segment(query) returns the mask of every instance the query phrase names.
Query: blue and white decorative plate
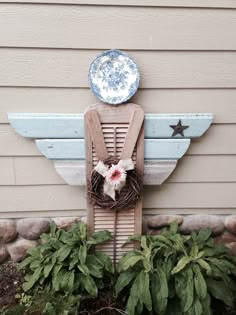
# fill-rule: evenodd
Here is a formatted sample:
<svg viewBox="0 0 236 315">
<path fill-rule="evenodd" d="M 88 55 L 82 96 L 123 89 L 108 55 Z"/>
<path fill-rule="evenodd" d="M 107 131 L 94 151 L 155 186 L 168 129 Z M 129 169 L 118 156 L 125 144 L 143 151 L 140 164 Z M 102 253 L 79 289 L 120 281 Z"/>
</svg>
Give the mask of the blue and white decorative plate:
<svg viewBox="0 0 236 315">
<path fill-rule="evenodd" d="M 89 74 L 89 81 L 90 87 L 93 92 L 97 98 L 106 103 L 111 104 L 120 104 L 130 99 L 136 92 L 138 88 L 140 79 L 140 75 L 136 64 L 132 58 L 128 54 L 118 50 L 108 50 L 97 56 L 97 57 L 92 63 L 90 67 Z"/>
</svg>

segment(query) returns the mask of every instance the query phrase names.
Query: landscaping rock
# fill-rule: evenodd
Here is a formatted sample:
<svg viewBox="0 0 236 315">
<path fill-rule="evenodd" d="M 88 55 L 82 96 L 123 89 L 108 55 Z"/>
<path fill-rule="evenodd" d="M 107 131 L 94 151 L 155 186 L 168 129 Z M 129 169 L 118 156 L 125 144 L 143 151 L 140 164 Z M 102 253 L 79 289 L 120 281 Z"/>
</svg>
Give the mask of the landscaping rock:
<svg viewBox="0 0 236 315">
<path fill-rule="evenodd" d="M 150 234 L 154 236 L 157 235 L 159 235 L 161 233 L 161 229 L 157 229 L 157 230 L 150 231 L 152 232 Z"/>
<path fill-rule="evenodd" d="M 8 252 L 10 255 L 11 259 L 15 262 L 19 262 L 23 260 L 26 257 L 28 249 L 34 247 L 38 245 L 38 243 L 37 241 L 27 240 L 20 237 L 14 242 L 9 244 L 7 244 L 7 248 Z"/>
<path fill-rule="evenodd" d="M 236 242 L 231 242 L 233 243 L 229 243 L 225 245 L 228 247 L 229 251 L 230 254 L 234 256 L 236 256 Z"/>
<path fill-rule="evenodd" d="M 184 217 L 184 221 L 180 227 L 180 231 L 184 234 L 192 234 L 190 233 L 194 231 L 197 232 L 201 229 L 204 228 L 209 228 L 212 230 L 212 234 L 215 235 L 221 234 L 224 230 L 224 221 L 222 217 L 214 215 L 191 215 Z"/>
<path fill-rule="evenodd" d="M 183 220 L 183 217 L 179 215 L 155 215 L 157 216 L 153 216 L 149 217 L 148 222 L 148 226 L 151 228 L 157 228 L 155 229 L 162 227 L 168 226 L 172 223 L 176 221 L 177 221 L 179 225 L 182 224 Z"/>
<path fill-rule="evenodd" d="M 15 221 L 11 219 L 1 219 L 0 222 L 0 242 L 4 243 L 8 243 L 12 241 L 16 238 L 17 234 L 16 225 L 15 226 Z"/>
<path fill-rule="evenodd" d="M 4 263 L 7 259 L 9 255 L 5 247 L 4 246 L 0 246 L 0 264 Z"/>
<path fill-rule="evenodd" d="M 57 218 L 53 218 L 53 220 L 58 228 L 61 229 L 67 230 L 70 229 L 73 224 L 81 221 L 80 217 L 55 217 Z"/>
<path fill-rule="evenodd" d="M 214 238 L 215 243 L 218 244 L 225 244 L 229 243 L 236 242 L 236 236 L 228 232 L 226 232 Z"/>
<path fill-rule="evenodd" d="M 225 226 L 229 232 L 230 231 L 232 233 L 236 234 L 236 215 L 231 215 L 227 217 L 225 221 Z"/>
<path fill-rule="evenodd" d="M 39 239 L 41 234 L 43 233 L 47 233 L 49 231 L 50 227 L 50 220 L 45 218 L 25 218 L 27 219 L 22 219 L 18 220 L 17 225 L 17 230 L 20 236 L 21 236 L 26 239 L 31 240 L 35 240 Z"/>
</svg>

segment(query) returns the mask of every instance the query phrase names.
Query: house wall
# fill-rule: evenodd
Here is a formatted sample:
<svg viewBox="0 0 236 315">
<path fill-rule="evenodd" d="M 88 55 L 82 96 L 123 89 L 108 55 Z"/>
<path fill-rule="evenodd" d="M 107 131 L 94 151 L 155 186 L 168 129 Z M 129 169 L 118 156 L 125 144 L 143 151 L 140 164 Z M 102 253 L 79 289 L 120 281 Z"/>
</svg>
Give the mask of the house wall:
<svg viewBox="0 0 236 315">
<path fill-rule="evenodd" d="M 83 112 L 87 106 L 97 101 L 88 87 L 87 77 L 89 65 L 100 51 L 112 48 L 116 48 L 127 51 L 138 63 L 142 77 L 140 89 L 132 101 L 142 106 L 147 113 L 214 113 L 214 123 L 204 136 L 192 142 L 189 150 L 167 182 L 160 187 L 145 187 L 144 196 L 144 214 L 236 214 L 236 24 L 236 0 L 230 0 L 161 0 L 65 0 L 15 1 L 0 1 L 0 218 L 42 217 L 49 216 L 84 216 L 86 207 L 85 188 L 67 186 L 56 172 L 51 162 L 41 155 L 33 140 L 23 138 L 15 133 L 8 123 L 7 112 L 78 113 Z"/>
</svg>

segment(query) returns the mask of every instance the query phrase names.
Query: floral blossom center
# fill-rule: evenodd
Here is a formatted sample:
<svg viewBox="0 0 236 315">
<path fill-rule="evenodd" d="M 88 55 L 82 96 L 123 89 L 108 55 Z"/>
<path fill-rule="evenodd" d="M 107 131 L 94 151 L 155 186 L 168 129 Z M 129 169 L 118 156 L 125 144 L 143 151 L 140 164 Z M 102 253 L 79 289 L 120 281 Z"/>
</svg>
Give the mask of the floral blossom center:
<svg viewBox="0 0 236 315">
<path fill-rule="evenodd" d="M 121 176 L 121 172 L 119 170 L 115 170 L 111 175 L 111 179 L 113 180 L 114 179 L 119 179 Z"/>
<path fill-rule="evenodd" d="M 123 168 L 118 165 L 112 165 L 108 171 L 106 176 L 106 180 L 111 184 L 116 186 L 122 184 L 120 183 L 124 183 L 126 179 L 126 172 Z"/>
</svg>

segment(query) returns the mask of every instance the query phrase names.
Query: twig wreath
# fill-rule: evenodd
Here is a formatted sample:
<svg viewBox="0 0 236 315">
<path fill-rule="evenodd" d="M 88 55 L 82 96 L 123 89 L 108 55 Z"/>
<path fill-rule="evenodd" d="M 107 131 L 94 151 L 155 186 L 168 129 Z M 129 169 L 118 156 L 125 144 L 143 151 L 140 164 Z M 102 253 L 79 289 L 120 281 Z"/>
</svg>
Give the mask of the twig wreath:
<svg viewBox="0 0 236 315">
<path fill-rule="evenodd" d="M 132 160 L 120 160 L 113 156 L 109 156 L 109 157 L 99 162 L 92 172 L 88 190 L 89 197 L 92 203 L 95 205 L 105 209 L 117 210 L 128 209 L 126 210 L 133 208 L 140 197 L 142 193 L 143 184 L 141 175 L 138 171 L 133 164 Z"/>
</svg>

